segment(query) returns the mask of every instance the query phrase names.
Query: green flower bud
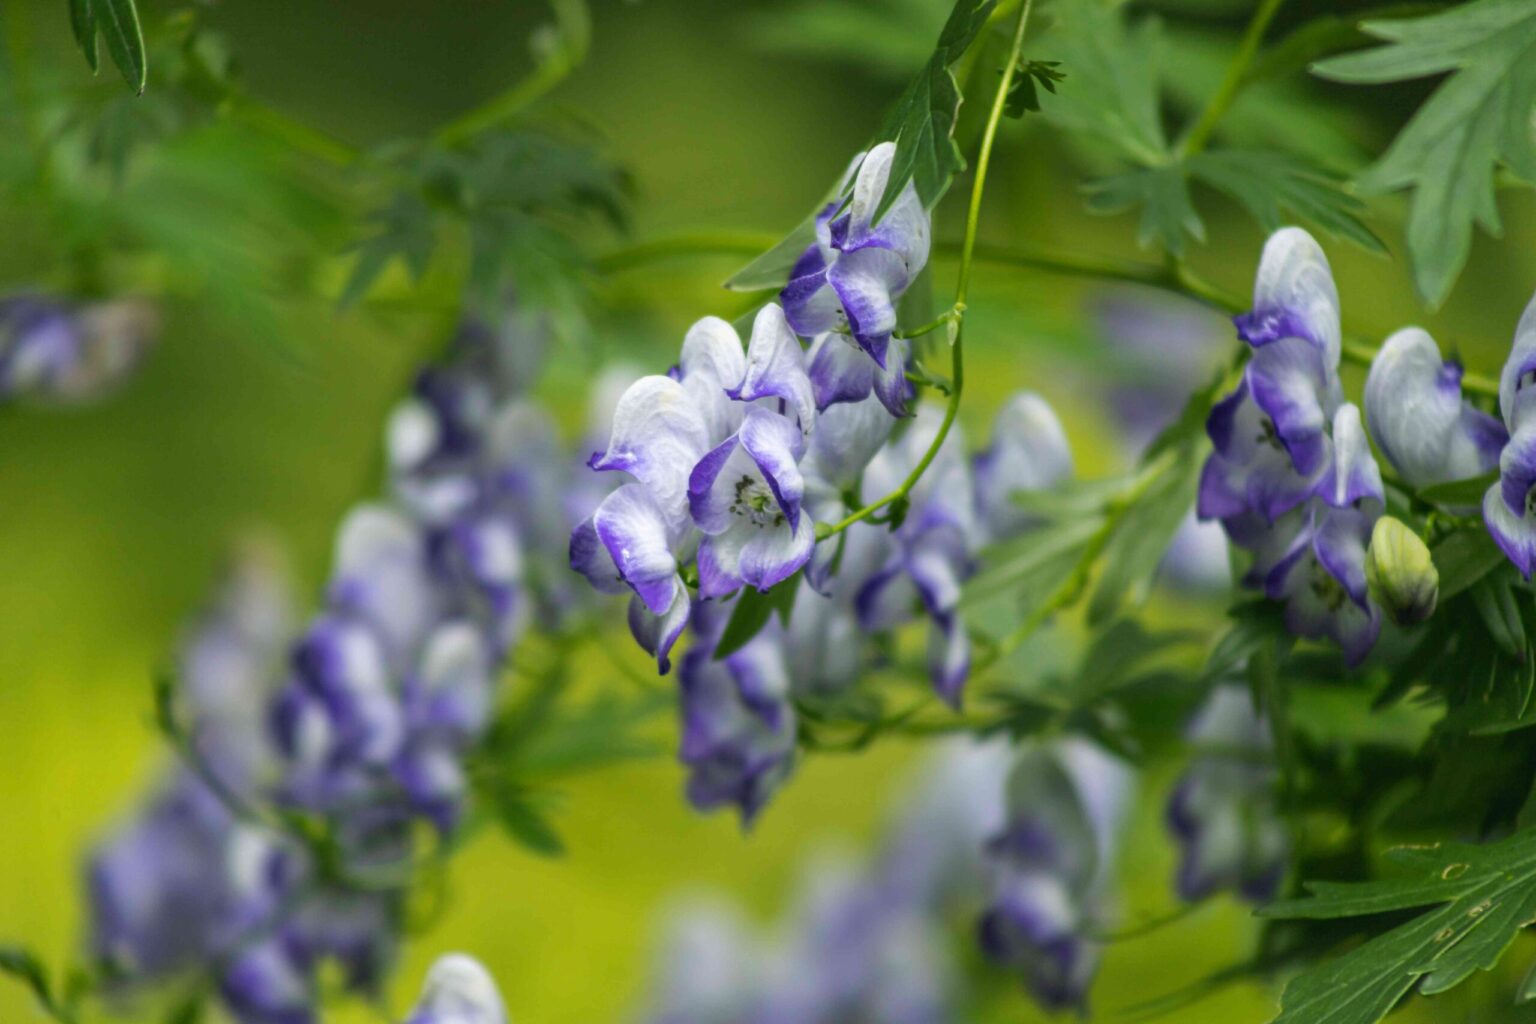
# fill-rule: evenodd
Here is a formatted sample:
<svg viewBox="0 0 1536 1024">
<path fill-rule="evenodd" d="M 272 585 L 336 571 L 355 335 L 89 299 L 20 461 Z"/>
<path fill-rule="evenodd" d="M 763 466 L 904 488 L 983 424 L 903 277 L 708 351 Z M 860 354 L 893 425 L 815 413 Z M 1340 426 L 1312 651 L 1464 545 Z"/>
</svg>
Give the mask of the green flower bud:
<svg viewBox="0 0 1536 1024">
<path fill-rule="evenodd" d="M 1366 564 L 1366 574 L 1372 595 L 1394 622 L 1405 627 L 1428 619 L 1437 605 L 1439 577 L 1428 548 L 1421 538 L 1398 519 L 1383 515 L 1376 523 L 1372 533 Z"/>
</svg>

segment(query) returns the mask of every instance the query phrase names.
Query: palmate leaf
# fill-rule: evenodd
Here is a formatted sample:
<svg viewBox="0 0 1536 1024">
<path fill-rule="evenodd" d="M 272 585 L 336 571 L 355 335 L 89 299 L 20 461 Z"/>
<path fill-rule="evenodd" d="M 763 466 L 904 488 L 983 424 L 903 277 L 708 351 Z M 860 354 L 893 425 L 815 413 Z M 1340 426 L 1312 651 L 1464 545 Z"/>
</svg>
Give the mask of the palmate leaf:
<svg viewBox="0 0 1536 1024">
<path fill-rule="evenodd" d="M 1491 970 L 1519 932 L 1536 918 L 1536 829 L 1527 829 L 1499 842 L 1484 845 L 1456 844 L 1395 850 L 1388 856 L 1416 872 L 1411 878 L 1353 883 L 1311 883 L 1309 897 L 1270 904 L 1258 912 L 1269 918 L 1338 919 L 1425 908 L 1434 908 L 1338 957 L 1322 961 L 1293 978 L 1284 989 L 1281 1012 L 1273 1024 L 1375 1024 L 1415 987 L 1425 996 L 1443 992 L 1465 980 L 1476 970 Z"/>
<path fill-rule="evenodd" d="M 147 80 L 146 49 L 140 20 L 134 0 L 68 0 L 72 31 L 93 72 L 99 69 L 98 32 L 115 64 L 129 86 L 139 93 L 144 91 Z"/>
<path fill-rule="evenodd" d="M 893 141 L 897 145 L 888 181 L 875 214 L 877 220 L 890 208 L 908 181 L 912 181 L 925 206 L 931 207 L 941 198 L 954 175 L 964 168 L 965 160 L 953 138 L 955 120 L 962 97 L 950 67 L 966 51 L 985 25 L 997 0 L 958 0 L 945 24 L 935 48 L 927 63 L 901 96 L 877 132 L 876 141 Z"/>
<path fill-rule="evenodd" d="M 1502 230 L 1494 192 L 1494 175 L 1501 164 L 1525 180 L 1536 182 L 1536 148 L 1530 117 L 1536 100 L 1536 6 L 1525 0 L 1481 0 L 1455 9 L 1412 20 L 1366 21 L 1361 28 L 1387 45 L 1325 60 L 1312 66 L 1316 74 L 1340 82 L 1370 84 L 1397 82 L 1450 72 L 1408 122 L 1379 161 L 1361 175 L 1360 186 L 1376 191 L 1413 190 L 1406 234 L 1419 292 L 1431 305 L 1443 301 L 1467 260 L 1474 223 L 1495 235 Z"/>
<path fill-rule="evenodd" d="M 1348 239 L 1372 251 L 1384 251 L 1381 242 L 1359 217 L 1364 204 L 1343 190 L 1342 180 L 1289 154 L 1266 150 L 1224 149 L 1195 154 L 1184 161 L 1153 165 L 1090 183 L 1087 188 L 1089 210 L 1098 213 L 1117 213 L 1140 208 L 1141 218 L 1138 240 L 1143 247 L 1157 246 L 1176 256 L 1183 255 L 1187 236 L 1204 241 L 1205 225 L 1191 199 L 1191 182 L 1200 182 L 1226 195 L 1243 207 L 1267 233 L 1275 231 L 1290 219 L 1299 219 L 1335 236 Z"/>
</svg>

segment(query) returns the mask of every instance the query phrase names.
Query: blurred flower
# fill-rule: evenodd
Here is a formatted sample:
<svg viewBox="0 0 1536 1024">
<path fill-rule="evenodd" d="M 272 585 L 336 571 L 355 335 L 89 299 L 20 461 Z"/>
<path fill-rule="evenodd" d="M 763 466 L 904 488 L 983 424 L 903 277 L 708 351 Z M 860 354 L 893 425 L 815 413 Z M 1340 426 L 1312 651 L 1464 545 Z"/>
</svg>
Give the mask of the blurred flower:
<svg viewBox="0 0 1536 1024">
<path fill-rule="evenodd" d="M 1499 458 L 1500 480 L 1487 491 L 1483 502 L 1483 516 L 1490 533 L 1510 560 L 1528 580 L 1536 568 L 1536 413 L 1536 315 L 1536 298 L 1526 308 L 1517 326 L 1511 352 L 1503 368 L 1500 381 L 1500 410 L 1510 437 Z"/>
<path fill-rule="evenodd" d="M 1054 411 L 1044 399 L 1032 392 L 1021 392 L 1012 397 L 998 414 L 994 423 L 991 447 L 974 458 L 976 499 L 982 525 L 990 537 L 1003 538 L 1017 534 L 1031 525 L 1031 517 L 1016 501 L 1019 492 L 1046 490 L 1070 477 L 1073 471 L 1072 454 L 1063 428 Z"/>
<path fill-rule="evenodd" d="M 884 142 L 856 158 L 849 170 L 851 193 L 846 178 L 840 198 L 829 204 L 816 219 L 817 241 L 801 255 L 780 297 L 790 325 L 801 336 L 812 337 L 827 332 L 848 333 L 881 372 L 902 363 L 905 353 L 887 357 L 896 323 L 896 301 L 927 264 L 931 242 L 929 217 L 912 183 L 908 183 L 877 224 L 874 214 L 886 189 L 896 148 L 894 143 Z M 857 373 L 856 363 L 840 352 L 821 367 L 826 376 L 819 389 L 829 404 L 834 394 L 862 398 L 870 392 L 867 388 L 860 393 L 850 380 L 839 386 L 831 379 Z"/>
<path fill-rule="evenodd" d="M 420 999 L 403 1024 L 507 1024 L 508 1018 L 495 982 L 483 966 L 473 958 L 462 954 L 450 954 L 439 958 L 428 972 Z"/>
<path fill-rule="evenodd" d="M 85 402 L 99 397 L 123 383 L 139 365 L 159 332 L 159 317 L 154 307 L 140 300 L 121 300 L 77 305 L 41 296 L 18 294 L 0 300 L 0 401 L 21 396 L 59 402 Z"/>
<path fill-rule="evenodd" d="M 1500 421 L 1464 402 L 1461 393 L 1462 366 L 1454 360 L 1442 361 L 1434 339 L 1420 328 L 1405 328 L 1389 337 L 1373 360 L 1365 387 L 1364 407 L 1371 435 L 1384 455 L 1410 485 L 1417 487 L 1475 476 L 1493 469 L 1509 436 Z"/>
<path fill-rule="evenodd" d="M 1289 846 L 1283 822 L 1279 818 L 1275 790 L 1277 775 L 1272 759 L 1272 740 L 1268 723 L 1256 713 L 1250 693 L 1241 685 L 1222 685 L 1214 689 L 1185 732 L 1196 751 L 1168 803 L 1167 820 L 1181 851 L 1176 886 L 1181 898 L 1194 902 L 1221 890 L 1232 889 L 1255 903 L 1274 897 L 1288 862 Z"/>
<path fill-rule="evenodd" d="M 1007 821 L 987 846 L 994 874 L 991 900 L 979 926 L 982 947 L 993 961 L 1020 972 L 1029 991 L 1048 1009 L 1085 1008 L 1088 988 L 1097 967 L 1099 949 L 1091 934 L 1098 918 L 1132 784 L 1130 769 L 1085 740 L 1070 738 L 1049 744 L 1031 744 L 1021 750 L 1008 778 Z"/>
</svg>

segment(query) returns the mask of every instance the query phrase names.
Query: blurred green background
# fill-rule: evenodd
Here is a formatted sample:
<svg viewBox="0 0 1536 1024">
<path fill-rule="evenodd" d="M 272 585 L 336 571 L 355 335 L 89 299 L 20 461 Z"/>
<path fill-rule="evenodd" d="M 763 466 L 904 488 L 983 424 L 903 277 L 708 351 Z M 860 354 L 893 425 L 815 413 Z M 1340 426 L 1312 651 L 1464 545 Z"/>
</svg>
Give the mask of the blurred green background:
<svg viewBox="0 0 1536 1024">
<path fill-rule="evenodd" d="M 249 336 L 184 301 L 169 304 L 161 346 L 124 392 L 96 407 L 64 411 L 0 407 L 0 938 L 24 940 L 59 964 L 79 947 L 82 917 L 77 882 L 81 852 L 133 803 L 167 758 L 151 727 L 150 683 L 232 539 L 251 526 L 269 529 L 288 548 L 303 593 L 313 593 L 327 570 L 332 530 L 346 508 L 377 485 L 383 415 L 452 323 L 444 311 L 338 311 L 303 300 L 280 312 L 285 338 Z M 749 835 L 728 816 L 699 817 L 681 800 L 681 772 L 667 757 L 603 770 L 568 783 L 557 820 L 571 850 L 563 860 L 540 859 L 487 831 L 453 867 L 446 915 L 410 942 L 391 1005 L 403 1010 L 431 959 L 447 949 L 469 950 L 490 966 L 519 1024 L 624 1020 L 642 997 L 660 924 L 677 893 L 718 887 L 765 921 L 778 915 L 814 850 L 867 843 L 917 765 L 916 748 L 890 740 L 862 757 L 810 757 Z M 633 241 L 700 229 L 781 232 L 797 222 L 868 136 L 902 80 L 828 41 L 769 30 L 788 4 L 657 0 L 595 4 L 591 58 L 551 99 L 584 111 L 637 180 Z M 211 7 L 207 21 L 228 35 L 253 96 L 359 146 L 424 131 L 498 90 L 528 68 L 527 34 L 547 17 L 542 4 L 472 0 L 248 0 Z M 984 265 L 973 292 L 966 430 L 978 441 L 999 399 L 1021 385 L 1043 392 L 1063 415 L 1085 476 L 1125 463 L 1099 389 L 1108 356 L 1083 317 L 1087 284 Z M 1536 209 L 1528 193 L 1504 192 L 1505 239 L 1478 239 L 1471 265 L 1445 309 L 1431 315 L 1416 302 L 1404 265 L 1330 243 L 1348 322 L 1375 339 L 1403 323 L 1421 322 L 1480 371 L 1495 372 L 1536 277 Z M 1136 256 L 1132 218 L 1092 219 L 1082 212 L 1073 162 L 1037 124 L 1008 124 L 992 179 L 982 237 Z M 670 362 L 685 325 L 707 312 L 734 316 L 742 300 L 717 288 L 736 260 L 677 258 L 600 282 L 593 346 L 654 367 Z M 1101 1018 L 1239 960 L 1253 939 L 1247 908 L 1222 898 L 1154 935 L 1110 947 L 1093 1000 Z M 1121 919 L 1134 921 L 1170 910 L 1173 858 L 1159 821 L 1171 769 L 1143 780 L 1143 808 L 1126 849 Z M 1232 291 L 1246 292 L 1263 236 L 1250 222 L 1203 196 L 1210 243 L 1193 251 L 1193 265 Z M 1292 96 L 1369 150 L 1380 146 L 1407 110 L 1400 100 L 1317 87 Z M 62 0 L 3 0 L 24 15 L 38 73 L 59 78 L 89 74 L 71 44 Z M 1499 1020 L 1524 956 L 1512 956 L 1513 977 L 1482 979 L 1415 1012 L 1418 1020 Z M 1261 1021 L 1272 1013 L 1273 992 L 1239 984 L 1171 1017 L 1181 1021 Z M 570 428 L 579 424 L 590 357 L 555 350 L 545 394 Z M 0 284 L 44 281 L 17 210 L 0 213 Z M 18 986 L 0 985 L 0 1022 L 33 1020 L 34 1010 Z M 912 42 L 914 68 L 945 5 L 897 4 L 928 27 Z M 1395 253 L 1400 249 L 1400 207 L 1383 201 L 1372 220 Z M 1040 1016 L 1021 994 L 998 1007 L 995 1020 L 1030 1021 Z M 938 237 L 958 236 L 955 192 L 940 213 Z M 1218 70 L 1223 36 L 1190 42 Z M 937 260 L 934 286 L 947 292 L 955 268 Z M 865 8 L 855 0 L 817 0 L 818 11 Z M 375 1019 L 356 1005 L 336 1012 L 338 1022 Z M 1161 616 L 1219 613 L 1172 604 Z"/>
</svg>

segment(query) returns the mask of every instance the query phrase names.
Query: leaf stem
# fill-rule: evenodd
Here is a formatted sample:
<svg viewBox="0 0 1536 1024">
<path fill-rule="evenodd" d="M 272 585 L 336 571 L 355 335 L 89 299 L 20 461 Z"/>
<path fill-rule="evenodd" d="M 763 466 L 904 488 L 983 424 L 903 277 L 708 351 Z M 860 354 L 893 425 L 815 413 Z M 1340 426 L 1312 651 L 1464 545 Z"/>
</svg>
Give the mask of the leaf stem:
<svg viewBox="0 0 1536 1024">
<path fill-rule="evenodd" d="M 339 167 L 347 167 L 356 162 L 361 155 L 358 149 L 258 101 L 245 96 L 233 97 L 230 107 L 230 115 L 250 127 L 260 130 L 276 141 L 295 151 Z"/>
<path fill-rule="evenodd" d="M 949 313 L 955 324 L 951 347 L 951 368 L 948 399 L 940 426 L 924 454 L 896 490 L 852 513 L 834 525 L 818 524 L 816 534 L 818 541 L 839 533 L 884 507 L 903 503 L 937 456 L 957 417 L 964 387 L 964 317 L 979 228 L 981 206 L 994 142 L 1018 63 L 1032 7 L 1032 0 L 1024 0 L 1015 27 L 1010 47 L 982 136 L 961 248 L 955 300 Z"/>
<path fill-rule="evenodd" d="M 1217 89 L 1177 147 L 1180 160 L 1194 155 L 1204 148 L 1214 130 L 1243 86 L 1247 70 L 1257 52 L 1263 36 L 1284 0 L 1261 0 Z"/>
</svg>

